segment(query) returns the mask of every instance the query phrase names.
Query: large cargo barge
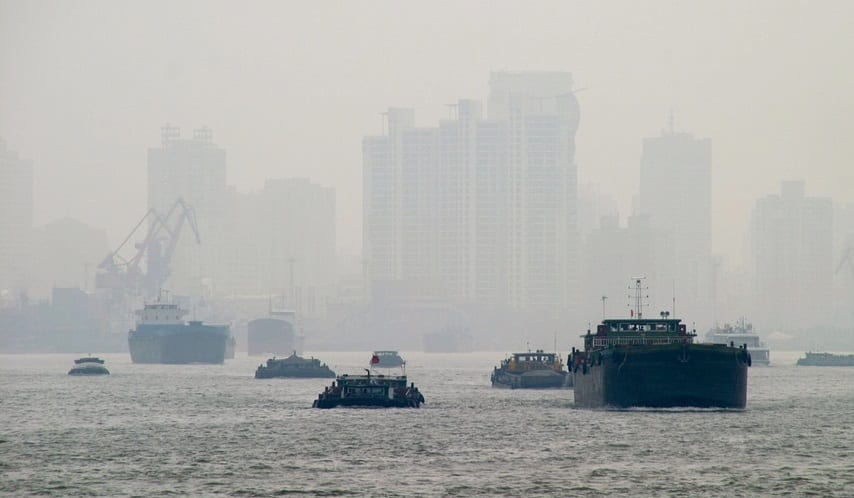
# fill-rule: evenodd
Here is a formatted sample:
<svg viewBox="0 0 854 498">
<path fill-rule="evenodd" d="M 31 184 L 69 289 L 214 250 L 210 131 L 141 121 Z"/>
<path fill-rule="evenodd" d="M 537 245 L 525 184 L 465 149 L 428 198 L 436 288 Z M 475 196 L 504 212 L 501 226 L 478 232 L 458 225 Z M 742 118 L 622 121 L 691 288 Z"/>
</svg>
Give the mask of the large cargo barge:
<svg viewBox="0 0 854 498">
<path fill-rule="evenodd" d="M 248 352 L 250 356 L 270 354 L 275 355 L 284 355 L 301 349 L 295 333 L 295 313 L 291 311 L 270 312 L 272 316 L 251 320 L 248 324 L 248 334 L 247 338 Z"/>
<path fill-rule="evenodd" d="M 188 313 L 176 304 L 159 302 L 151 304 L 145 304 L 144 308 L 136 312 L 139 318 L 135 329 L 128 332 L 128 344 L 133 363 L 164 364 L 178 364 L 203 363 L 220 364 L 224 362 L 227 342 L 231 335 L 229 326 L 220 324 L 205 324 L 200 321 L 183 322 L 183 317 Z"/>
<path fill-rule="evenodd" d="M 690 407 L 745 409 L 747 402 L 747 372 L 751 362 L 750 353 L 745 345 L 703 344 L 694 343 L 695 332 L 689 332 L 681 320 L 669 318 L 669 313 L 663 312 L 658 319 L 642 319 L 640 299 L 641 283 L 636 280 L 638 306 L 631 318 L 603 320 L 593 334 L 589 329 L 584 337 L 584 350 L 573 350 L 568 361 L 572 368 L 575 402 L 576 406 L 593 408 L 608 407 L 614 408 L 647 407 L 655 408 Z"/>
</svg>

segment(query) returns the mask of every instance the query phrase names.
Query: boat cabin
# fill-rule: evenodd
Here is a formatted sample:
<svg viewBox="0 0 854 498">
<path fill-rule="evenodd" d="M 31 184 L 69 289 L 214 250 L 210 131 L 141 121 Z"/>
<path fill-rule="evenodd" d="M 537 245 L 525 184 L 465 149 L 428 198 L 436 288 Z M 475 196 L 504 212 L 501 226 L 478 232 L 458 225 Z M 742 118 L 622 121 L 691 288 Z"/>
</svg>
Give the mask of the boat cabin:
<svg viewBox="0 0 854 498">
<path fill-rule="evenodd" d="M 510 372 L 519 372 L 531 370 L 546 369 L 562 369 L 561 361 L 556 353 L 547 353 L 542 350 L 537 350 L 533 352 L 515 353 L 508 359 L 503 361 L 503 366 Z"/>
<path fill-rule="evenodd" d="M 338 377 L 338 382 L 342 398 L 348 398 L 352 397 L 363 398 L 384 398 L 393 399 L 395 394 L 395 389 L 400 389 L 405 390 L 407 386 L 407 378 L 403 376 L 363 375 L 345 375 Z"/>
<path fill-rule="evenodd" d="M 625 318 L 623 319 L 607 319 L 597 326 L 595 335 L 588 329 L 587 334 L 580 336 L 585 339 L 585 350 L 606 348 L 615 345 L 659 345 L 675 343 L 692 343 L 696 333 L 687 331 L 687 327 L 678 319 L 663 318 L 657 319 L 643 319 Z"/>
</svg>

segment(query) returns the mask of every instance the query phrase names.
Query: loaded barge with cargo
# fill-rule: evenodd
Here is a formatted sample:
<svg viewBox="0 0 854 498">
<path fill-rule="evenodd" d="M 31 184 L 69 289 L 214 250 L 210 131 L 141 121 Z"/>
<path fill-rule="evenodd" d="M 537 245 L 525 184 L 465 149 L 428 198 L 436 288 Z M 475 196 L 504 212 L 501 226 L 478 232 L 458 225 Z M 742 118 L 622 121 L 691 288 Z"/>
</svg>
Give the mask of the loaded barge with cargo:
<svg viewBox="0 0 854 498">
<path fill-rule="evenodd" d="M 571 376 L 564 370 L 561 360 L 556 353 L 548 353 L 541 350 L 523 353 L 514 353 L 508 358 L 502 360 L 500 366 L 494 368 L 491 377 L 492 387 L 505 387 L 513 389 L 520 388 L 562 388 L 571 386 Z"/>
<path fill-rule="evenodd" d="M 660 318 L 648 319 L 642 316 L 641 280 L 636 278 L 636 309 L 629 318 L 603 320 L 594 333 L 589 330 L 584 336 L 584 350 L 573 349 L 568 361 L 573 373 L 575 404 L 580 407 L 607 408 L 649 407 L 653 408 L 690 407 L 744 409 L 747 403 L 747 373 L 752 359 L 746 345 L 725 344 L 700 344 L 694 342 L 695 332 L 689 332 L 680 319 L 669 318 L 669 312 L 662 312 Z"/>
</svg>

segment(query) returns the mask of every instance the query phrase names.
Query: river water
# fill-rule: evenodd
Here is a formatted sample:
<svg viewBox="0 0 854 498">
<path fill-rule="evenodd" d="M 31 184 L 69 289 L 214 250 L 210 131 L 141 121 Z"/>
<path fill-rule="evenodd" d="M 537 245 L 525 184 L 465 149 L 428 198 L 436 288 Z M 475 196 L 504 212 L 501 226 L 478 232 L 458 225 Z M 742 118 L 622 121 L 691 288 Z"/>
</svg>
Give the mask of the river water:
<svg viewBox="0 0 854 498">
<path fill-rule="evenodd" d="M 772 352 L 772 366 L 749 369 L 748 407 L 745 411 L 667 410 L 592 411 L 573 408 L 572 390 L 534 391 L 492 389 L 488 375 L 505 353 L 433 354 L 402 352 L 408 362 L 407 373 L 427 398 L 422 409 L 311 409 L 312 401 L 329 379 L 253 379 L 260 358 L 241 355 L 223 365 L 133 365 L 127 354 L 103 354 L 112 375 L 86 378 L 66 376 L 75 355 L 0 355 L 0 494 L 11 496 L 43 495 L 56 496 L 553 496 L 854 496 L 854 368 L 795 367 L 796 353 Z M 324 352 L 315 354 L 339 373 L 360 373 L 370 357 L 368 352 Z"/>
</svg>

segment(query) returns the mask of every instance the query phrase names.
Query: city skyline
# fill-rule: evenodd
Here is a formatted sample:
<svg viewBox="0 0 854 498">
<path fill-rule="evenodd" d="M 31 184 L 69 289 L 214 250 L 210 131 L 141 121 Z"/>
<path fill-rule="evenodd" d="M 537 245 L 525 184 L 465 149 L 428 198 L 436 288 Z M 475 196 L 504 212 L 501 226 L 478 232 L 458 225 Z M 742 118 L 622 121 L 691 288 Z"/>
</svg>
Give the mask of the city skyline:
<svg viewBox="0 0 854 498">
<path fill-rule="evenodd" d="M 106 229 L 113 245 L 145 205 L 145 169 L 140 152 L 158 139 L 157 128 L 168 122 L 210 126 L 230 153 L 229 183 L 241 190 L 259 189 L 266 177 L 305 177 L 336 190 L 341 213 L 337 221 L 339 249 L 356 254 L 361 246 L 360 137 L 381 132 L 379 113 L 391 106 L 415 108 L 419 126 L 447 117 L 446 103 L 487 94 L 486 73 L 504 68 L 565 70 L 574 73 L 585 116 L 577 137 L 579 184 L 595 184 L 616 197 L 622 218 L 629 216 L 639 180 L 637 161 L 644 137 L 656 135 L 674 110 L 677 130 L 712 138 L 716 146 L 713 161 L 714 253 L 737 265 L 741 260 L 741 248 L 753 199 L 774 191 L 780 180 L 805 179 L 814 193 L 841 201 L 854 199 L 849 145 L 852 74 L 844 65 L 843 23 L 853 6 L 843 3 L 816 8 L 798 4 L 713 3 L 688 7 L 678 3 L 546 4 L 539 11 L 508 4 L 470 4 L 440 7 L 412 6 L 404 12 L 387 3 L 293 8 L 264 5 L 258 10 L 238 10 L 226 4 L 188 2 L 170 6 L 170 17 L 164 19 L 157 4 L 118 6 L 95 2 L 73 5 L 48 2 L 3 3 L 0 19 L 0 136 L 37 165 L 35 221 L 39 225 L 65 214 Z M 442 23 L 450 14 L 478 20 L 486 12 L 491 20 L 466 27 Z M 513 37 L 515 23 L 538 26 L 539 37 Z M 446 28 L 442 43 L 432 43 L 431 20 Z M 74 28 L 96 13 L 102 21 L 85 33 Z M 163 35 L 141 47 L 137 42 L 150 29 Z M 466 42 L 474 31 L 484 41 L 477 48 Z M 395 35 L 400 43 L 389 48 L 381 41 Z M 108 190 L 93 187 L 103 180 L 114 186 Z M 749 32 L 762 33 L 758 42 L 750 43 Z M 34 34 L 46 31 L 53 33 L 49 41 Z M 415 65 L 409 54 L 422 54 Z M 317 23 L 299 23 L 306 16 Z"/>
</svg>

